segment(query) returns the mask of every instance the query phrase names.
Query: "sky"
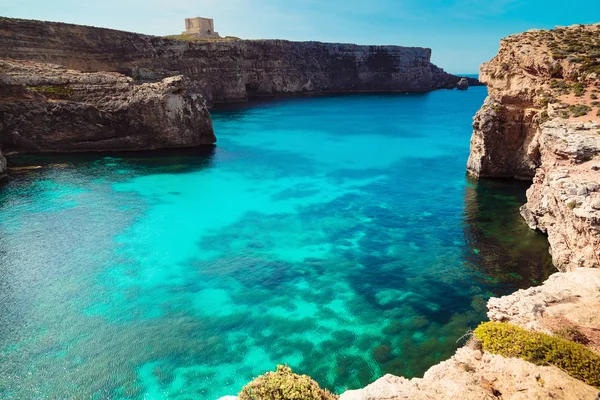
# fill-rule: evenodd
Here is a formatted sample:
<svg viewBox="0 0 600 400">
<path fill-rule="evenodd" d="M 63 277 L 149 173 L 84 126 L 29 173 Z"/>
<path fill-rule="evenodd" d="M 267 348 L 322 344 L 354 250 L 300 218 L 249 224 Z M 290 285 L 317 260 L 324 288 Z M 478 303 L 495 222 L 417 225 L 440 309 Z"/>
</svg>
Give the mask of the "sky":
<svg viewBox="0 0 600 400">
<path fill-rule="evenodd" d="M 501 37 L 534 28 L 547 29 L 559 25 L 600 22 L 600 6 L 597 0 L 558 1 L 542 0 L 211 0 L 0 0 L 0 16 L 65 22 L 124 30 L 155 35 L 177 34 L 184 30 L 184 18 L 199 16 L 215 18 L 215 29 L 223 36 L 229 35 L 249 39 L 284 39 L 300 41 L 307 40 L 364 44 L 384 44 L 432 48 L 432 62 L 452 73 L 477 73 L 480 64 L 496 55 Z"/>
</svg>

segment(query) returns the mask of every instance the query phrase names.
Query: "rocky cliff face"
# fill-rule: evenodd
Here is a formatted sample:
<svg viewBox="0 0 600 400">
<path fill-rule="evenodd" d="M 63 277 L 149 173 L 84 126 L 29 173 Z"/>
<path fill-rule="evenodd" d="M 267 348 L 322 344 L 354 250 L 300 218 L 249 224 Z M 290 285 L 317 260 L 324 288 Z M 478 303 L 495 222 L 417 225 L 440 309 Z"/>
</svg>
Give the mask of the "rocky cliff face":
<svg viewBox="0 0 600 400">
<path fill-rule="evenodd" d="M 0 143 L 4 153 L 29 152 L 132 150 L 195 146 L 214 143 L 215 139 L 209 114 L 201 95 L 187 93 L 183 77 L 179 76 L 167 78 L 153 83 L 135 83 L 133 79 L 117 73 L 84 73 L 54 65 L 20 61 L 0 60 Z"/>
<path fill-rule="evenodd" d="M 481 67 L 481 80 L 488 84 L 489 96 L 475 117 L 470 156 L 466 167 L 470 174 L 481 177 L 513 177 L 519 179 L 533 179 L 533 184 L 528 193 L 528 202 L 521 211 L 531 228 L 547 232 L 555 265 L 563 271 L 581 267 L 600 267 L 600 172 L 600 78 L 600 24 L 558 28 L 550 31 L 534 30 L 503 39 L 499 53 L 495 58 Z"/>
<path fill-rule="evenodd" d="M 105 29 L 57 23 L 0 18 L 0 57 L 54 63 L 86 72 L 116 71 L 137 79 L 153 81 L 180 74 L 187 79 L 189 92 L 202 94 L 209 103 L 247 100 L 248 96 L 300 93 L 375 91 L 422 91 L 455 87 L 460 78 L 447 73 L 430 63 L 431 50 L 425 48 L 390 46 L 364 46 L 310 42 L 292 42 L 280 40 L 260 40 L 193 42 L 163 38 Z"/>
</svg>

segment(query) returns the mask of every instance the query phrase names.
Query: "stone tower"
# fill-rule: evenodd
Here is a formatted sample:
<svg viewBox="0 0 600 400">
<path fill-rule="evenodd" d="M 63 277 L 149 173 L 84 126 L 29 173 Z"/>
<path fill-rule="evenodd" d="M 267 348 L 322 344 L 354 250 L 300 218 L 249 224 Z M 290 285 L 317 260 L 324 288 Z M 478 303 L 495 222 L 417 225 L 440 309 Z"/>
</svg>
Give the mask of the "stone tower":
<svg viewBox="0 0 600 400">
<path fill-rule="evenodd" d="M 185 35 L 192 36 L 199 38 L 220 38 L 219 34 L 214 30 L 214 23 L 213 19 L 197 17 L 195 18 L 186 18 L 185 21 L 186 31 L 182 33 Z"/>
</svg>

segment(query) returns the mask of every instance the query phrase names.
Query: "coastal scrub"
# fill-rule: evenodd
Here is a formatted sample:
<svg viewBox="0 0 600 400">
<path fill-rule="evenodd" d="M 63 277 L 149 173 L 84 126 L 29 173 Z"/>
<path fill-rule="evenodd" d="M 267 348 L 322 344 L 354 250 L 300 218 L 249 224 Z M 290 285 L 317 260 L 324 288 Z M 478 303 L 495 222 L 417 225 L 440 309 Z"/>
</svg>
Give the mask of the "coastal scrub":
<svg viewBox="0 0 600 400">
<path fill-rule="evenodd" d="M 563 370 L 572 376 L 583 381 L 588 384 L 600 388 L 600 355 L 594 353 L 582 345 L 562 338 L 528 330 L 509 324 L 497 322 L 489 322 L 480 325 L 474 332 L 475 337 L 481 341 L 483 350 L 506 357 L 518 357 L 538 365 L 553 365 Z"/>
<path fill-rule="evenodd" d="M 278 365 L 275 372 L 268 372 L 256 378 L 251 382 L 245 386 L 239 394 L 239 400 L 334 400 L 338 398 L 337 396 L 324 389 L 320 388 L 317 382 L 313 380 L 307 375 L 300 375 L 293 373 L 290 367 L 282 365 Z"/>
</svg>

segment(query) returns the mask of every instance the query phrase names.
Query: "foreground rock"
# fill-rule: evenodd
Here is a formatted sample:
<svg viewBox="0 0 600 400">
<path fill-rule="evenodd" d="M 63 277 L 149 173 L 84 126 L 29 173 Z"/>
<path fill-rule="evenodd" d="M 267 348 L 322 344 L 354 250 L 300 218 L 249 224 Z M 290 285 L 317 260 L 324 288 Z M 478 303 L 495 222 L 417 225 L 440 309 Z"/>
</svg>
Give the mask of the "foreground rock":
<svg viewBox="0 0 600 400">
<path fill-rule="evenodd" d="M 481 67 L 481 80 L 488 84 L 489 96 L 475 117 L 470 156 L 466 167 L 470 174 L 480 177 L 513 177 L 519 179 L 533 179 L 533 184 L 527 194 L 528 202 L 522 209 L 522 214 L 532 229 L 538 229 L 547 233 L 554 263 L 561 272 L 581 267 L 600 267 L 600 101 L 600 63 L 594 47 L 600 45 L 600 24 L 558 28 L 551 31 L 530 31 L 503 39 L 499 53 L 495 58 Z"/>
<path fill-rule="evenodd" d="M 385 376 L 363 389 L 345 392 L 340 396 L 340 400 L 389 400 L 412 399 L 463 399 L 467 400 L 498 399 L 597 399 L 598 390 L 568 375 L 556 367 L 537 366 L 523 360 L 514 358 L 509 359 L 465 347 L 458 350 L 452 358 L 429 369 L 422 378 L 407 379 L 390 375 Z"/>
<path fill-rule="evenodd" d="M 488 303 L 488 316 L 492 321 L 507 322 L 528 329 L 552 334 L 552 321 L 558 319 L 566 321 L 584 332 L 597 330 L 600 335 L 600 269 L 581 268 L 570 272 L 553 274 L 542 286 L 518 291 L 508 296 L 490 299 Z"/>
<path fill-rule="evenodd" d="M 210 104 L 218 102 L 243 101 L 253 96 L 299 93 L 354 92 L 367 91 L 427 91 L 440 88 L 455 88 L 460 78 L 446 73 L 430 62 L 431 50 L 426 48 L 393 46 L 360 46 L 356 45 L 312 42 L 294 42 L 279 40 L 251 40 L 200 42 L 183 41 L 99 28 L 67 24 L 5 18 L 0 17 L 0 58 L 6 58 L 50 62 L 86 72 L 115 71 L 143 80 L 155 80 L 182 74 L 189 82 L 188 91 L 203 95 Z"/>
<path fill-rule="evenodd" d="M 54 65 L 20 61 L 0 60 L 0 148 L 6 153 L 81 151 L 94 151 L 143 150 L 174 147 L 188 147 L 214 143 L 215 139 L 209 114 L 201 95 L 187 93 L 183 77 L 175 76 L 152 83 L 136 83 L 133 79 L 117 73 L 83 73 Z"/>
</svg>

